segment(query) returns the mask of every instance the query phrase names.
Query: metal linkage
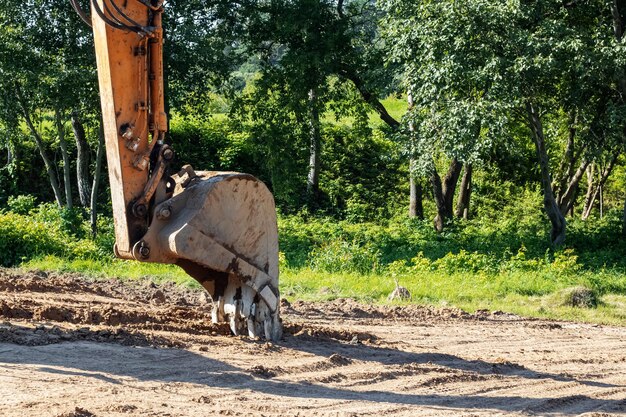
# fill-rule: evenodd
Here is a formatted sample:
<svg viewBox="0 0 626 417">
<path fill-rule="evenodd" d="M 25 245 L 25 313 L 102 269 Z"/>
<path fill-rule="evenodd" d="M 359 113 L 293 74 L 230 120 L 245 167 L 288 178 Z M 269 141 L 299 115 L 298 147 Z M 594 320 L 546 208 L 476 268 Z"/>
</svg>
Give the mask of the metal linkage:
<svg viewBox="0 0 626 417">
<path fill-rule="evenodd" d="M 145 217 L 148 213 L 149 202 L 156 190 L 165 172 L 167 167 L 174 157 L 174 151 L 167 145 L 162 145 L 160 149 L 157 161 L 141 196 L 134 203 L 132 207 L 132 214 L 140 218 Z"/>
</svg>

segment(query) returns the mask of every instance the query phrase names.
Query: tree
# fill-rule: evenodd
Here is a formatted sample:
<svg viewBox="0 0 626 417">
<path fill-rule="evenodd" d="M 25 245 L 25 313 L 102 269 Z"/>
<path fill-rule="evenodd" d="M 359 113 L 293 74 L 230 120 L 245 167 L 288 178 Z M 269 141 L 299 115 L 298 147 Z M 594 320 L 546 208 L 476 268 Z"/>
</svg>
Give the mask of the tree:
<svg viewBox="0 0 626 417">
<path fill-rule="evenodd" d="M 66 137 L 66 123 L 72 109 L 87 108 L 95 109 L 95 72 L 90 63 L 93 58 L 93 47 L 89 41 L 90 35 L 71 10 L 69 3 L 61 0 L 35 0 L 27 2 L 10 2 L 0 7 L 0 71 L 3 76 L 0 83 L 3 105 L 6 110 L 3 114 L 5 119 L 22 119 L 35 142 L 46 169 L 52 190 L 58 205 L 72 208 L 73 204 L 71 182 L 71 158 Z M 49 145 L 51 141 L 58 143 L 62 159 L 63 174 L 60 179 L 57 175 L 54 161 L 50 154 Z M 61 193 L 61 183 L 65 192 Z"/>
<path fill-rule="evenodd" d="M 493 133 L 502 122 L 491 98 L 497 91 L 494 81 L 485 70 L 485 66 L 497 67 L 499 63 L 493 51 L 482 47 L 488 40 L 492 42 L 502 38 L 503 24 L 486 25 L 485 16 L 496 12 L 498 7 L 488 2 L 418 2 L 403 0 L 384 0 L 379 2 L 387 13 L 381 25 L 388 52 L 388 62 L 400 66 L 406 87 L 411 93 L 412 102 L 406 119 L 412 140 L 409 145 L 412 170 L 430 178 L 437 211 L 434 221 L 435 229 L 442 231 L 445 221 L 454 215 L 453 197 L 464 163 L 473 163 L 479 160 L 484 148 L 491 145 Z M 469 205 L 470 174 L 465 176 L 461 208 L 461 215 Z M 449 159 L 449 167 L 443 180 L 436 169 L 440 159 Z M 488 119 L 492 124 L 483 123 Z"/>
<path fill-rule="evenodd" d="M 519 86 L 515 94 L 525 103 L 527 119 L 536 147 L 541 174 L 545 210 L 552 224 L 551 240 L 554 245 L 562 244 L 565 239 L 565 223 L 564 214 L 572 207 L 576 189 L 589 161 L 589 156 L 583 153 L 587 149 L 598 151 L 611 148 L 609 136 L 613 123 L 598 131 L 597 121 L 604 118 L 615 96 L 615 73 L 620 59 L 614 46 L 614 40 L 610 30 L 611 22 L 605 2 L 563 3 L 544 1 L 520 7 L 518 14 L 520 29 L 517 36 L 516 60 L 510 67 L 508 84 L 512 89 L 514 84 Z M 569 123 L 568 133 L 569 137 L 562 165 L 569 166 L 561 186 L 554 190 L 551 174 L 543 120 L 558 120 L 560 114 L 565 115 Z M 575 137 L 579 138 L 581 159 L 580 165 L 573 175 L 572 141 Z"/>
<path fill-rule="evenodd" d="M 170 0 L 165 3 L 165 9 L 163 26 L 165 31 L 164 56 L 166 83 L 167 113 L 171 108 L 181 115 L 208 116 L 210 92 L 219 92 L 226 95 L 232 92 L 234 73 L 246 59 L 241 44 L 249 5 L 247 0 L 214 0 L 210 1 L 196 0 Z"/>
<path fill-rule="evenodd" d="M 448 217 L 450 204 L 436 172 L 433 154 L 440 152 L 452 159 L 447 177 L 452 181 L 459 176 L 460 168 L 457 162 L 469 160 L 467 156 L 493 145 L 499 136 L 504 137 L 511 124 L 525 123 L 535 147 L 543 192 L 544 209 L 552 225 L 551 240 L 556 246 L 565 240 L 565 220 L 562 212 L 572 206 L 578 184 L 589 160 L 583 159 L 578 169 L 572 169 L 576 162 L 571 155 L 584 155 L 569 148 L 569 163 L 563 163 L 564 173 L 555 194 L 549 155 L 555 138 L 546 138 L 546 132 L 552 133 L 565 115 L 577 115 L 580 124 L 580 115 L 592 114 L 588 107 L 599 100 L 606 102 L 606 92 L 614 91 L 616 69 L 621 68 L 612 37 L 605 25 L 611 22 L 605 2 L 566 3 L 551 0 L 518 3 L 472 0 L 461 3 L 452 1 L 437 2 L 398 0 L 381 0 L 381 4 L 389 13 L 384 21 L 390 45 L 390 60 L 402 64 L 406 79 L 416 98 L 416 106 L 412 113 L 413 122 L 421 127 L 418 150 L 423 158 L 422 168 L 432 176 L 439 217 Z M 589 124 L 582 128 L 568 129 L 577 137 L 578 149 L 584 149 L 593 138 Z M 607 142 L 603 138 L 599 147 L 604 148 Z M 441 225 L 440 219 L 436 218 L 436 227 Z"/>
<path fill-rule="evenodd" d="M 266 1 L 251 1 L 239 10 L 246 23 L 243 43 L 249 53 L 259 57 L 260 77 L 254 81 L 261 91 L 271 92 L 265 86 L 281 84 L 286 86 L 289 93 L 282 102 L 287 105 L 286 112 L 293 112 L 305 127 L 307 134 L 308 159 L 306 184 L 309 206 L 319 205 L 320 171 L 322 165 L 323 131 L 319 120 L 329 106 L 333 106 L 336 114 L 356 113 L 363 114 L 363 106 L 349 96 L 338 96 L 333 86 L 348 83 L 358 92 L 359 100 L 370 106 L 395 130 L 399 125 L 377 98 L 383 82 L 373 82 L 372 74 L 376 71 L 382 73 L 382 59 L 372 40 L 377 38 L 377 11 L 370 0 L 339 1 L 323 0 L 270 0 Z M 336 105 L 337 100 L 342 101 L 342 105 Z M 378 67 L 371 63 L 380 62 Z"/>
</svg>

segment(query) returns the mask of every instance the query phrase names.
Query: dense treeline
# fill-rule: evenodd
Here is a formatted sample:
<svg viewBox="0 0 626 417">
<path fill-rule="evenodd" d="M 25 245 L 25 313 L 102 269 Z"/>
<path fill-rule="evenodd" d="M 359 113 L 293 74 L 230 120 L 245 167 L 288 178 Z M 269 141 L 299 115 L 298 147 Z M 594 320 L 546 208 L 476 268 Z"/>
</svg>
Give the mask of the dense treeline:
<svg viewBox="0 0 626 417">
<path fill-rule="evenodd" d="M 271 185 L 281 214 L 322 215 L 336 220 L 381 222 L 404 216 L 426 218 L 438 232 L 458 232 L 456 225 L 471 217 L 486 220 L 508 215 L 506 206 L 535 200 L 538 215 L 544 213 L 548 242 L 557 247 L 571 243 L 566 233 L 571 218 L 592 221 L 624 206 L 623 155 L 626 131 L 626 51 L 624 44 L 626 1 L 620 0 L 563 1 L 559 0 L 520 1 L 310 0 L 173 0 L 166 2 L 166 49 L 171 135 L 179 165 L 190 163 L 198 168 L 248 171 Z M 94 213 L 109 214 L 93 46 L 90 33 L 66 0 L 3 1 L 0 11 L 0 205 L 13 212 L 32 203 L 16 196 L 33 195 L 38 203 L 52 202 L 70 213 L 65 217 L 92 215 L 92 229 L 98 225 Z"/>
</svg>

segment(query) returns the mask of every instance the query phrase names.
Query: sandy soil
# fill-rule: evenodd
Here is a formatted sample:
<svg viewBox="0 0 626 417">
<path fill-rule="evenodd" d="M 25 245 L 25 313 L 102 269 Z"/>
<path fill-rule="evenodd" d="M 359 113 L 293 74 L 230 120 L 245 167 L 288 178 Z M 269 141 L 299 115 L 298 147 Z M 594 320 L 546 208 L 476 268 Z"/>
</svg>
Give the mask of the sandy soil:
<svg viewBox="0 0 626 417">
<path fill-rule="evenodd" d="M 35 272 L 24 274 L 0 269 L 0 416 L 196 416 L 219 415 L 251 416 L 472 415 L 571 415 L 601 416 L 626 414 L 626 328 L 523 319 L 499 312 L 481 312 L 471 315 L 458 310 L 417 307 L 371 307 L 343 299 L 328 303 L 282 303 L 285 332 L 284 341 L 273 344 L 228 335 L 227 328 L 210 324 L 210 300 L 202 293 L 170 286 L 156 286 L 147 282 L 121 284 L 117 281 L 91 281 L 76 275 L 60 275 Z"/>
</svg>

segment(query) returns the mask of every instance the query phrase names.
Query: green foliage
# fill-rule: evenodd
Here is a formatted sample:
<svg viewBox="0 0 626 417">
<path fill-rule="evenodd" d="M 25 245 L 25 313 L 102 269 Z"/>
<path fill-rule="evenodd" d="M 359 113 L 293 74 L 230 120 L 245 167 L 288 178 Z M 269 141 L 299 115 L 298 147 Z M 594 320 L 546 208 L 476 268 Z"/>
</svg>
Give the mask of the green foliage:
<svg viewBox="0 0 626 417">
<path fill-rule="evenodd" d="M 378 131 L 374 133 L 368 128 L 365 132 L 355 129 L 328 124 L 324 129 L 325 142 L 322 149 L 325 156 L 322 162 L 321 189 L 329 198 L 329 206 L 326 211 L 353 222 L 369 221 L 390 216 L 397 198 L 402 192 L 403 179 L 401 173 L 402 159 L 395 150 L 395 146 Z"/>
<path fill-rule="evenodd" d="M 459 253 L 455 254 L 449 253 L 433 262 L 432 267 L 438 270 L 450 273 L 459 272 L 465 272 L 476 273 L 480 272 L 489 273 L 495 273 L 498 269 L 498 264 L 497 260 L 485 254 L 475 252 L 469 253 L 462 249 Z"/>
<path fill-rule="evenodd" d="M 41 222 L 50 226 L 50 228 L 61 234 L 65 234 L 74 238 L 81 239 L 88 235 L 89 231 L 88 227 L 85 223 L 84 214 L 80 208 L 74 208 L 70 209 L 66 207 L 60 207 L 51 203 L 42 203 L 28 214 L 37 222 Z"/>
<path fill-rule="evenodd" d="M 285 212 L 295 212 L 303 205 L 306 183 L 307 155 L 307 146 L 306 125 L 303 121 L 302 98 L 293 94 L 291 86 L 282 82 L 279 76 L 272 73 L 257 80 L 245 89 L 233 106 L 233 116 L 242 130 L 248 133 L 254 148 L 254 160 L 262 169 L 259 177 L 270 184 L 278 206 Z"/>
<path fill-rule="evenodd" d="M 206 119 L 186 117 L 184 118 L 175 118 L 171 124 L 171 133 L 177 154 L 178 165 L 185 164 L 190 164 L 198 170 L 222 170 L 246 172 L 258 176 L 262 176 L 262 169 L 256 162 L 255 150 L 252 145 L 249 133 L 239 129 L 231 122 L 225 119 L 213 118 Z"/>
<path fill-rule="evenodd" d="M 11 213 L 0 213 L 0 265 L 5 266 L 14 266 L 19 264 L 34 257 L 48 254 L 65 255 L 66 247 L 64 236 L 56 231 L 50 229 L 49 224 L 42 222 L 33 221 L 32 217 Z"/>
<path fill-rule="evenodd" d="M 511 274 L 531 272 L 552 279 L 566 280 L 588 272 L 604 269 L 618 273 L 626 270 L 626 262 L 621 255 L 626 246 L 620 238 L 619 229 L 607 226 L 619 220 L 619 212 L 613 212 L 602 222 L 593 227 L 583 221 L 572 221 L 571 245 L 554 252 L 549 243 L 543 219 L 526 207 L 527 215 L 512 216 L 514 210 L 508 213 L 511 217 L 497 217 L 486 220 L 478 219 L 455 224 L 446 233 L 436 234 L 428 223 L 396 217 L 384 223 L 356 223 L 292 216 L 279 218 L 280 246 L 289 268 L 301 268 L 309 265 L 313 268 L 330 272 L 362 273 L 373 271 L 386 271 L 391 274 L 409 275 L 433 272 L 478 274 L 503 278 Z M 626 287 L 626 280 L 601 283 L 594 280 L 590 285 L 603 291 L 623 291 Z M 514 204 L 520 212 L 520 204 Z"/>
<path fill-rule="evenodd" d="M 221 97 L 217 98 L 213 93 L 220 92 L 228 95 L 232 86 L 229 81 L 233 73 L 245 60 L 245 55 L 241 49 L 235 46 L 241 41 L 242 25 L 247 19 L 240 14 L 248 8 L 232 5 L 230 0 L 217 1 L 189 0 L 169 0 L 164 4 L 165 10 L 163 15 L 166 40 L 163 55 L 167 76 L 167 103 L 180 114 L 196 116 L 210 114 L 216 110 L 222 112 L 224 108 Z"/>
<path fill-rule="evenodd" d="M 36 197 L 29 195 L 19 195 L 17 196 L 9 196 L 7 203 L 8 209 L 13 212 L 17 214 L 25 215 L 34 209 L 36 201 Z"/>
<path fill-rule="evenodd" d="M 10 212 L 0 212 L 0 266 L 15 266 L 38 257 L 52 255 L 72 259 L 112 259 L 113 228 L 111 219 L 99 218 L 100 235 L 94 240 L 90 239 L 90 229 L 80 210 L 74 209 L 58 208 L 55 204 L 45 203 L 33 208 L 24 213 Z M 19 209 L 26 210 L 28 198 L 20 199 Z"/>
<path fill-rule="evenodd" d="M 378 249 L 372 245 L 359 246 L 360 245 L 339 240 L 334 240 L 318 247 L 314 248 L 310 254 L 310 265 L 313 270 L 329 272 L 337 272 L 348 271 L 363 274 L 375 273 L 379 269 L 380 253 Z"/>
</svg>

